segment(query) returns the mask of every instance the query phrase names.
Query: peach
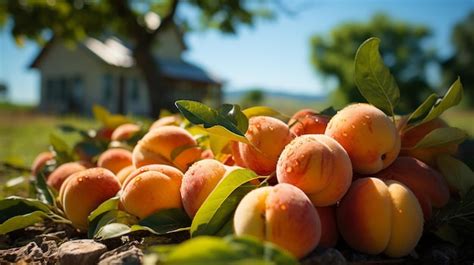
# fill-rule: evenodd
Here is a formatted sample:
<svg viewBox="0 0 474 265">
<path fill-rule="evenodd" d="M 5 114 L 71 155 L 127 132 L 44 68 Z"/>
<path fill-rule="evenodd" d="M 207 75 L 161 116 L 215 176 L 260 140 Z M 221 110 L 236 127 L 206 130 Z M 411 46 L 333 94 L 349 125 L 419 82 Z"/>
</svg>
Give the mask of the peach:
<svg viewBox="0 0 474 265">
<path fill-rule="evenodd" d="M 111 136 L 111 140 L 116 141 L 124 141 L 128 140 L 134 136 L 134 135 L 140 131 L 140 126 L 130 123 L 126 123 L 128 124 L 123 124 L 117 127 L 113 132 Z"/>
<path fill-rule="evenodd" d="M 411 129 L 407 131 L 402 132 L 401 141 L 401 155 L 414 157 L 434 167 L 436 157 L 441 154 L 449 154 L 453 155 L 457 152 L 459 144 L 448 144 L 441 146 L 423 148 L 419 148 L 413 149 L 412 148 L 429 133 L 435 129 L 449 127 L 441 118 L 438 118 L 422 124 Z"/>
<path fill-rule="evenodd" d="M 128 150 L 117 148 L 113 148 L 107 150 L 100 155 L 97 162 L 97 166 L 108 169 L 116 174 L 122 169 L 128 166 L 132 165 L 132 153 Z"/>
<path fill-rule="evenodd" d="M 294 114 L 290 120 L 289 119 L 288 125 L 291 126 L 290 131 L 294 133 L 297 137 L 304 134 L 324 134 L 328 123 L 330 119 L 330 117 L 323 115 L 319 114 L 313 110 L 309 109 L 302 109 Z"/>
<path fill-rule="evenodd" d="M 98 130 L 97 130 L 96 134 L 96 138 L 105 141 L 110 141 L 111 139 L 112 133 L 113 135 L 114 128 L 103 127 Z"/>
<path fill-rule="evenodd" d="M 133 163 L 136 168 L 149 164 L 166 164 L 175 166 L 184 172 L 193 163 L 201 158 L 201 150 L 198 146 L 197 143 L 190 133 L 184 129 L 176 126 L 161 126 L 150 131 L 138 142 L 133 151 Z M 173 152 L 177 152 L 176 157 L 172 157 Z"/>
<path fill-rule="evenodd" d="M 318 213 L 306 195 L 299 189 L 292 185 L 282 183 L 275 186 L 262 187 L 251 191 L 240 202 L 235 212 L 234 219 L 234 227 L 236 236 L 247 235 L 253 236 L 261 240 L 269 241 L 285 249 L 298 258 L 302 258 L 314 249 L 319 243 L 321 236 L 321 222 Z"/>
<path fill-rule="evenodd" d="M 165 165 L 149 165 L 132 171 L 123 184 L 122 191 L 120 197 L 120 203 L 125 211 L 142 219 L 159 210 L 171 208 L 182 208 L 180 190 L 183 174 L 177 169 L 173 167 Z"/>
<path fill-rule="evenodd" d="M 36 176 L 43 168 L 48 162 L 53 161 L 55 156 L 54 155 L 52 152 L 47 151 L 45 152 L 41 152 L 41 153 L 37 155 L 32 164 L 31 169 L 31 174 L 34 176 Z"/>
<path fill-rule="evenodd" d="M 390 179 L 398 181 L 407 186 L 414 194 L 417 198 L 423 211 L 425 220 L 427 220 L 431 217 L 432 211 L 432 207 L 440 208 L 444 206 L 448 203 L 450 195 L 448 186 L 442 175 L 424 163 L 412 157 L 399 157 L 389 167 L 374 175 L 374 176 L 385 180 Z"/>
<path fill-rule="evenodd" d="M 327 248 L 331 248 L 336 246 L 338 240 L 339 234 L 337 226 L 336 213 L 336 209 L 333 205 L 329 207 L 315 207 L 319 215 L 321 223 L 321 238 L 318 246 L 326 247 Z"/>
<path fill-rule="evenodd" d="M 352 169 L 351 162 L 348 155 L 341 145 L 333 139 L 325 135 L 319 134 L 311 134 L 297 137 L 287 145 L 281 154 L 277 166 L 277 178 L 279 183 L 288 183 L 296 186 L 306 193 L 315 206 L 326 206 L 333 205 L 342 198 L 351 185 L 352 177 Z"/>
<path fill-rule="evenodd" d="M 178 115 L 171 115 L 169 116 L 168 116 L 160 118 L 157 120 L 150 126 L 149 130 L 152 130 L 158 128 L 162 126 L 179 126 L 182 121 L 182 118 Z"/>
<path fill-rule="evenodd" d="M 348 106 L 338 112 L 330 121 L 326 129 L 325 134 L 333 138 L 341 144 L 347 152 L 351 160 L 354 171 L 361 174 L 373 174 L 387 167 L 395 160 L 399 153 L 400 149 L 400 137 L 395 125 L 388 116 L 383 113 L 382 111 L 371 105 L 363 103 L 356 103 Z"/>
<path fill-rule="evenodd" d="M 123 184 L 127 178 L 130 174 L 132 172 L 135 170 L 135 167 L 132 165 L 125 167 L 119 171 L 116 175 L 120 183 Z"/>
<path fill-rule="evenodd" d="M 51 187 L 52 187 L 58 191 L 59 191 L 65 180 L 75 173 L 87 169 L 87 167 L 82 164 L 78 162 L 69 162 L 63 164 L 58 167 L 48 176 L 47 180 L 47 184 Z"/>
<path fill-rule="evenodd" d="M 190 217 L 194 217 L 196 213 L 202 204 L 226 173 L 226 167 L 221 162 L 210 159 L 204 159 L 193 164 L 185 173 L 180 190 L 181 192 L 181 197 L 183 204 L 185 210 Z"/>
<path fill-rule="evenodd" d="M 378 254 L 382 252 L 391 257 L 401 257 L 410 253 L 416 246 L 422 234 L 423 228 L 423 214 L 420 206 L 415 196 L 408 187 L 399 182 L 392 180 L 383 181 L 377 178 L 372 178 L 368 177 L 359 179 L 354 182 L 345 196 L 341 201 L 337 210 L 337 220 L 340 233 L 349 246 L 359 251 L 369 254 Z"/>
<path fill-rule="evenodd" d="M 72 222 L 73 226 L 81 230 L 87 230 L 88 222 L 88 215 L 102 203 L 116 195 L 120 188 L 120 184 L 114 174 L 109 170 L 102 168 L 92 168 L 77 172 L 70 176 L 61 187 L 59 198 L 64 211 L 67 218 Z"/>
<path fill-rule="evenodd" d="M 233 154 L 237 165 L 249 168 L 260 175 L 268 175 L 275 171 L 278 158 L 284 148 L 294 137 L 286 124 L 279 120 L 271 117 L 263 116 L 257 116 L 249 119 L 249 126 L 247 131 L 245 134 L 246 137 L 252 145 L 239 142 L 238 144 L 238 148 L 233 147 Z M 243 165 L 237 160 L 241 157 Z"/>
</svg>

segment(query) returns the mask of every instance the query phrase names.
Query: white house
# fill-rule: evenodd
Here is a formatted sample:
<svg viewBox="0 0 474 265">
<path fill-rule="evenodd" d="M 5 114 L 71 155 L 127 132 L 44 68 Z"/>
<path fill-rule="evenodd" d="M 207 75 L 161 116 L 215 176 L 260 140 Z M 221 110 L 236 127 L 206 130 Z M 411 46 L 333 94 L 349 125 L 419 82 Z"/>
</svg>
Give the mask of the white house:
<svg viewBox="0 0 474 265">
<path fill-rule="evenodd" d="M 39 109 L 44 112 L 59 113 L 73 112 L 83 114 L 90 114 L 93 104 L 99 104 L 104 106 L 112 112 L 130 114 L 145 115 L 149 113 L 149 106 L 148 89 L 142 75 L 135 65 L 131 50 L 121 41 L 113 36 L 102 40 L 88 38 L 75 47 L 67 47 L 64 42 L 54 39 L 47 43 L 29 67 L 39 70 L 41 78 L 41 88 Z M 221 89 L 221 81 L 216 77 L 204 69 L 183 60 L 182 54 L 186 49 L 182 36 L 174 25 L 161 34 L 153 51 L 160 66 L 163 76 L 171 87 L 165 96 L 174 99 L 191 99 L 205 102 L 212 105 L 220 105 L 222 96 Z M 121 97 L 124 102 L 118 102 Z"/>
</svg>

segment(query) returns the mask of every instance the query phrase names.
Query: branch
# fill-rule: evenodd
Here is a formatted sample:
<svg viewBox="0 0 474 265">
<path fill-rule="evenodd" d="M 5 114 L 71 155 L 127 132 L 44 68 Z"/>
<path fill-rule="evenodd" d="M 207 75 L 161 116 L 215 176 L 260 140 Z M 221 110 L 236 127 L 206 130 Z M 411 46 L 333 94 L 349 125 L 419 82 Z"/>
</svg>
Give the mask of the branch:
<svg viewBox="0 0 474 265">
<path fill-rule="evenodd" d="M 171 25 L 173 22 L 174 17 L 176 13 L 178 4 L 178 0 L 172 0 L 171 7 L 167 15 L 163 17 L 163 18 L 161 21 L 161 25 L 155 30 L 151 33 L 152 37 L 156 36 L 157 34 L 169 25 Z"/>
</svg>

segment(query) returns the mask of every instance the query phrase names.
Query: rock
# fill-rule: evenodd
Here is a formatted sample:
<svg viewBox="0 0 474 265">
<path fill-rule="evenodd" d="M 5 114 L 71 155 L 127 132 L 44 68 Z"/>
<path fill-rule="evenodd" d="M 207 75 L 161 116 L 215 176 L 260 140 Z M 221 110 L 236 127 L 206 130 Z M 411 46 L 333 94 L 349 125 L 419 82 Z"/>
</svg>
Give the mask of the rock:
<svg viewBox="0 0 474 265">
<path fill-rule="evenodd" d="M 5 250 L 0 250 L 0 264 L 19 263 L 40 263 L 45 261 L 44 253 L 40 247 L 34 242 L 30 242 L 30 243 L 22 247 L 9 249 Z"/>
<path fill-rule="evenodd" d="M 99 261 L 100 256 L 107 251 L 106 246 L 93 240 L 73 240 L 75 241 L 70 241 L 63 244 L 59 247 L 58 256 L 58 260 L 59 264 L 63 264 L 67 265 L 72 264 L 78 265 L 95 264 Z"/>
<path fill-rule="evenodd" d="M 137 241 L 127 242 L 126 244 L 115 249 L 107 252 L 103 254 L 100 258 L 99 265 L 114 264 L 120 264 L 133 265 L 138 264 L 136 265 L 142 264 L 143 260 L 143 251 L 139 248 L 140 244 Z"/>
<path fill-rule="evenodd" d="M 347 262 L 343 255 L 336 249 L 332 248 L 329 248 L 322 251 L 318 251 L 318 250 L 312 253 L 306 258 L 302 260 L 301 264 L 304 265 L 322 265 L 326 264 L 339 265 L 345 265 L 348 263 Z"/>
</svg>

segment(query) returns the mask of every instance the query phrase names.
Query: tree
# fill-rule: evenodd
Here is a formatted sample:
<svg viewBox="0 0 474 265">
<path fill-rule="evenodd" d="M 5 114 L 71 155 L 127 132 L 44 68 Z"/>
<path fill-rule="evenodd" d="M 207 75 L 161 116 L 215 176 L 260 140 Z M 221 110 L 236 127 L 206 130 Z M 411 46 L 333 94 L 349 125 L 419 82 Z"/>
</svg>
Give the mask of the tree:
<svg viewBox="0 0 474 265">
<path fill-rule="evenodd" d="M 244 108 L 255 106 L 261 104 L 264 100 L 265 96 L 263 91 L 261 90 L 263 89 L 255 88 L 254 88 L 245 93 L 241 99 L 241 101 L 240 105 Z"/>
<path fill-rule="evenodd" d="M 255 2 L 240 0 L 221 0 L 217 1 L 195 0 L 145 0 L 141 1 L 127 0 L 113 0 L 95 1 L 73 0 L 49 1 L 26 0 L 24 1 L 0 1 L 0 27 L 10 21 L 13 25 L 11 33 L 20 45 L 25 38 L 44 44 L 45 40 L 53 36 L 75 43 L 87 36 L 99 36 L 105 32 L 111 32 L 127 39 L 133 46 L 133 56 L 137 66 L 145 77 L 150 97 L 151 115 L 156 117 L 162 108 L 172 108 L 174 102 L 167 102 L 165 95 L 166 85 L 161 75 L 160 67 L 154 58 L 152 52 L 152 46 L 162 31 L 174 23 L 183 26 L 187 24 L 185 18 L 178 18 L 178 6 L 185 5 L 199 14 L 202 25 L 207 28 L 212 27 L 226 33 L 235 33 L 239 24 L 252 25 L 257 17 L 268 13 L 266 7 L 268 7 L 265 1 Z M 156 17 L 157 14 L 161 23 L 152 25 L 147 20 L 150 15 Z"/>
<path fill-rule="evenodd" d="M 385 62 L 389 66 L 399 85 L 401 93 L 405 97 L 400 101 L 399 111 L 407 111 L 415 109 L 419 104 L 432 89 L 428 83 L 426 70 L 429 63 L 435 61 L 434 53 L 424 48 L 423 41 L 430 36 L 430 32 L 426 27 L 395 21 L 383 15 L 375 15 L 368 23 L 357 23 L 351 22 L 340 25 L 333 29 L 328 36 L 313 36 L 311 40 L 311 58 L 315 69 L 326 77 L 335 78 L 339 85 L 332 95 L 333 103 L 338 107 L 351 102 L 362 102 L 363 98 L 356 87 L 353 79 L 354 61 L 355 54 L 360 44 L 370 37 L 377 37 L 381 39 L 381 45 L 380 50 Z"/>
<path fill-rule="evenodd" d="M 444 75 L 444 84 L 448 85 L 459 76 L 463 82 L 464 90 L 466 97 L 466 103 L 470 106 L 474 106 L 474 10 L 462 21 L 457 24 L 453 29 L 452 36 L 452 42 L 454 49 L 454 54 L 446 60 L 442 62 L 442 66 Z"/>
</svg>

